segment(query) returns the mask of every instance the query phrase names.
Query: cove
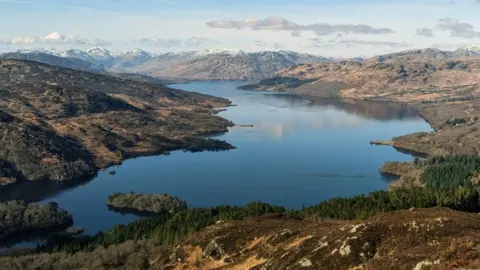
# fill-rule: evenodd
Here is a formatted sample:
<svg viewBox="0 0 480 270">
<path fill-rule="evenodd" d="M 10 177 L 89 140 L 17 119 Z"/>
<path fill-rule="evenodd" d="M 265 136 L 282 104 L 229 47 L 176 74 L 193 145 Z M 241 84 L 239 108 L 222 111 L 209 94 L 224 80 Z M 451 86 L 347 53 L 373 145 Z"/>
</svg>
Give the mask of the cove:
<svg viewBox="0 0 480 270">
<path fill-rule="evenodd" d="M 377 172 L 384 162 L 412 160 L 413 156 L 397 151 L 390 147 L 373 146 L 368 143 L 373 139 L 388 140 L 395 136 L 421 131 L 431 131 L 430 126 L 413 110 L 402 105 L 362 101 L 345 101 L 334 99 L 310 99 L 290 94 L 236 90 L 238 82 L 195 82 L 187 84 L 177 84 L 170 87 L 228 98 L 236 105 L 218 114 L 238 125 L 253 125 L 253 127 L 232 127 L 228 133 L 216 137 L 233 145 L 237 148 L 229 151 L 192 153 L 177 151 L 168 156 L 152 156 L 127 160 L 122 164 L 98 173 L 95 178 L 81 183 L 29 183 L 0 190 L 0 200 L 17 198 L 43 202 L 54 201 L 73 215 L 74 226 L 84 227 L 87 234 L 111 228 L 116 224 L 124 224 L 140 218 L 131 214 L 123 214 L 109 210 L 107 206 L 107 197 L 115 192 L 166 193 L 186 200 L 190 208 L 212 206 L 221 204 L 240 205 L 255 201 L 261 201 L 284 206 L 288 208 L 300 208 L 304 205 L 311 205 L 332 197 L 357 195 L 387 188 L 389 180 Z M 113 170 L 117 172 L 113 176 L 108 173 Z"/>
</svg>

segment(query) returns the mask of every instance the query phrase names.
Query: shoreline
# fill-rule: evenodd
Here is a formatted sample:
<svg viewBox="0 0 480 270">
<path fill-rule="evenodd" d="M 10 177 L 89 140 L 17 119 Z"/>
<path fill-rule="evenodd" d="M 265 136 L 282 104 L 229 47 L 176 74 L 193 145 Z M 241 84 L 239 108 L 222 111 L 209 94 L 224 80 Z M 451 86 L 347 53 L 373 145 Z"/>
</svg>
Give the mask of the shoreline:
<svg viewBox="0 0 480 270">
<path fill-rule="evenodd" d="M 400 135 L 389 140 L 382 140 L 372 139 L 370 142 L 371 145 L 380 146 L 388 146 L 393 147 L 396 151 L 416 157 L 420 157 L 425 158 L 431 155 L 430 154 L 411 147 L 407 147 L 403 145 L 399 145 L 395 142 L 395 138 L 402 136 L 402 137 L 415 135 L 417 132 L 401 135 Z M 416 111 L 418 117 L 424 120 L 433 131 L 430 133 L 434 133 L 438 132 L 438 129 L 434 127 L 434 120 L 427 117 L 423 110 L 425 108 L 418 103 L 413 103 L 394 101 L 385 100 L 381 99 L 379 100 L 374 98 L 370 99 L 364 99 L 352 97 L 347 98 L 337 97 L 340 100 L 365 101 L 388 103 L 402 104 L 406 106 L 410 107 Z M 296 92 L 291 89 L 292 88 L 279 90 L 274 87 L 266 89 L 253 88 L 255 89 L 243 89 L 237 88 L 238 90 L 245 91 L 259 91 L 274 92 L 283 94 L 286 93 L 296 95 L 304 98 L 312 102 L 316 99 L 321 99 L 330 98 L 332 97 L 318 96 L 308 95 Z M 393 182 L 389 185 L 389 189 L 402 181 L 399 176 L 398 179 Z M 379 168 L 380 173 L 384 166 L 390 162 L 401 162 L 399 161 L 386 161 L 383 166 Z M 441 104 L 436 105 L 441 107 Z"/>
</svg>

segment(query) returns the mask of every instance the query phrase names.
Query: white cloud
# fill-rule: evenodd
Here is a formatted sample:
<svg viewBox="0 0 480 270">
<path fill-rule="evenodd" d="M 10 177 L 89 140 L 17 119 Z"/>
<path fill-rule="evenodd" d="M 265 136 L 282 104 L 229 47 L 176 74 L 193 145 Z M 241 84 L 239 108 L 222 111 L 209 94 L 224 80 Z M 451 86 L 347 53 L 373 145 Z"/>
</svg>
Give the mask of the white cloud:
<svg viewBox="0 0 480 270">
<path fill-rule="evenodd" d="M 9 45 L 32 45 L 37 44 L 60 45 L 84 45 L 103 46 L 110 45 L 110 42 L 98 39 L 89 40 L 89 39 L 82 38 L 76 35 L 63 35 L 57 32 L 53 32 L 44 36 L 36 37 L 38 36 L 16 37 L 8 39 L 0 40 L 0 44 Z"/>
<path fill-rule="evenodd" d="M 290 21 L 282 17 L 272 16 L 263 19 L 253 19 L 251 18 L 237 21 L 231 20 L 226 20 L 210 21 L 205 24 L 213 28 L 234 29 L 250 28 L 254 30 L 272 30 L 295 31 L 311 31 L 320 37 L 337 33 L 350 34 L 372 34 L 376 35 L 383 34 L 390 34 L 395 32 L 388 28 L 378 28 L 364 24 L 331 24 L 325 23 L 303 24 L 298 24 L 292 21 Z"/>
<path fill-rule="evenodd" d="M 323 40 L 320 38 L 310 38 L 310 44 L 306 45 L 303 45 L 303 47 L 331 48 L 348 47 L 348 48 L 352 47 L 365 46 L 386 47 L 395 48 L 407 48 L 411 46 L 411 45 L 405 42 L 382 41 L 376 40 L 367 40 L 345 39 L 341 39 Z"/>
<path fill-rule="evenodd" d="M 185 47 L 199 47 L 207 45 L 219 44 L 217 43 L 219 42 L 208 38 L 200 37 L 192 37 L 185 39 L 167 39 L 155 37 L 148 38 L 144 38 L 137 40 L 132 41 L 141 45 L 149 46 L 153 46 L 166 48 Z"/>
<path fill-rule="evenodd" d="M 258 40 L 254 42 L 256 46 L 257 45 L 259 47 L 266 47 L 267 45 L 265 42 Z"/>
<path fill-rule="evenodd" d="M 450 32 L 451 37 L 458 37 L 470 39 L 473 38 L 480 38 L 480 32 L 475 31 L 474 27 L 471 24 L 467 23 L 458 21 L 460 20 L 449 18 L 445 18 L 438 20 L 437 27 L 438 28 L 442 30 Z"/>
<path fill-rule="evenodd" d="M 429 37 L 429 38 L 434 36 L 433 33 L 432 29 L 428 28 L 417 28 L 416 31 L 416 36 L 418 36 Z"/>
</svg>

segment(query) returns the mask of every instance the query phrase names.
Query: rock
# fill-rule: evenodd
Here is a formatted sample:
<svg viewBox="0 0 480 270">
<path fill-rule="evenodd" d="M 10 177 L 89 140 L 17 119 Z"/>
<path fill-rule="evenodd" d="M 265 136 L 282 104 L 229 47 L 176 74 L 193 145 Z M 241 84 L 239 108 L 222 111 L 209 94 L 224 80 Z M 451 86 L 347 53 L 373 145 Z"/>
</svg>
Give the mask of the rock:
<svg viewBox="0 0 480 270">
<path fill-rule="evenodd" d="M 288 229 L 284 229 L 279 233 L 275 234 L 270 241 L 271 243 L 275 244 L 279 242 L 283 241 L 289 238 L 294 235 L 294 232 Z"/>
<path fill-rule="evenodd" d="M 417 263 L 413 269 L 414 270 L 420 270 L 429 268 L 429 266 L 435 265 L 440 263 L 440 260 L 431 261 L 429 260 L 424 260 L 426 261 L 422 261 L 418 263 Z"/>
<path fill-rule="evenodd" d="M 18 181 L 14 178 L 4 177 L 0 177 L 0 186 L 5 186 L 13 184 L 17 182 Z"/>
<path fill-rule="evenodd" d="M 339 251 L 342 256 L 346 256 L 350 254 L 351 252 L 351 247 L 348 243 L 347 245 L 347 240 L 344 242 L 343 242 L 342 246 L 341 246 Z"/>
<path fill-rule="evenodd" d="M 297 263 L 302 267 L 308 267 L 313 266 L 312 262 L 308 259 L 307 258 L 303 258 Z"/>
<path fill-rule="evenodd" d="M 177 246 L 173 251 L 169 258 L 172 263 L 177 262 L 181 262 L 185 259 L 186 255 L 185 251 L 182 246 Z"/>
<path fill-rule="evenodd" d="M 219 240 L 217 239 L 213 239 L 213 240 L 209 242 L 209 243 L 205 248 L 203 254 L 206 258 L 207 257 L 217 260 L 221 258 L 225 253 L 225 251 L 223 247 L 217 242 Z"/>
</svg>

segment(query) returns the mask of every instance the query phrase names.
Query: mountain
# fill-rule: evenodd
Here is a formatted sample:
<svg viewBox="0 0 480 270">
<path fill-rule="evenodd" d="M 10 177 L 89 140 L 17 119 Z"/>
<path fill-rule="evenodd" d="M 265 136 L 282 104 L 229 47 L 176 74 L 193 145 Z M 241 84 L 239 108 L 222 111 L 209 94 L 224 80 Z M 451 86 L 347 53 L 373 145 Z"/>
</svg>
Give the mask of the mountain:
<svg viewBox="0 0 480 270">
<path fill-rule="evenodd" d="M 67 58 L 76 58 L 89 62 L 93 64 L 97 64 L 95 59 L 90 55 L 86 52 L 81 50 L 65 50 L 67 51 L 60 52 L 56 52 L 55 56 L 56 55 Z"/>
<path fill-rule="evenodd" d="M 213 115 L 213 108 L 227 106 L 230 102 L 224 99 L 172 89 L 164 86 L 130 80 L 43 64 L 38 62 L 18 60 L 0 60 L 0 119 L 2 130 L 0 137 L 0 178 L 12 178 L 17 181 L 45 179 L 63 181 L 78 179 L 93 175 L 99 169 L 117 163 L 129 157 L 148 154 L 161 153 L 176 149 L 199 151 L 206 149 L 230 149 L 232 146 L 220 141 L 197 138 L 199 134 L 215 132 L 224 132 L 231 123 L 224 119 Z"/>
<path fill-rule="evenodd" d="M 290 90 L 301 93 L 316 96 L 330 96 L 346 98 L 372 99 L 402 102 L 429 102 L 439 100 L 465 99 L 476 93 L 475 89 L 461 91 L 458 89 L 474 86 L 480 83 L 480 56 L 465 57 L 473 53 L 448 52 L 432 49 L 409 51 L 372 57 L 362 62 L 347 61 L 337 62 L 327 62 L 298 65 L 278 71 L 276 76 L 304 80 L 308 79 L 307 83 L 298 85 Z M 258 88 L 275 90 L 275 85 L 259 85 Z"/>
<path fill-rule="evenodd" d="M 334 58 L 327 58 L 310 54 L 287 51 L 266 51 L 249 53 L 236 49 L 208 49 L 196 51 L 172 52 L 155 55 L 140 49 L 122 53 L 116 55 L 105 48 L 95 47 L 85 51 L 79 50 L 56 51 L 43 48 L 36 50 L 23 50 L 18 53 L 31 54 L 41 53 L 70 59 L 75 58 L 88 62 L 96 66 L 104 66 L 108 71 L 124 73 L 148 75 L 164 78 L 208 80 L 251 80 L 264 78 L 274 75 L 276 71 L 296 64 L 320 62 L 326 62 L 339 61 Z M 51 60 L 49 64 L 55 64 Z"/>
<path fill-rule="evenodd" d="M 298 64 L 320 62 L 326 61 L 331 62 L 333 59 L 307 54 L 288 51 L 262 51 L 264 52 L 244 53 L 239 53 L 233 54 L 229 53 L 209 54 L 198 56 L 198 53 L 168 54 L 157 56 L 134 68 L 135 71 L 152 75 L 153 76 L 183 78 L 193 80 L 256 80 L 272 76 L 279 70 Z"/>
<path fill-rule="evenodd" d="M 151 54 L 145 51 L 140 49 L 138 49 L 128 52 L 122 53 L 116 56 L 113 65 L 113 67 L 123 69 L 133 68 L 147 61 L 152 58 Z"/>
<path fill-rule="evenodd" d="M 23 52 L 8 53 L 0 54 L 0 59 L 5 60 L 23 60 L 34 61 L 55 66 L 66 68 L 97 73 L 105 73 L 106 71 L 102 65 L 97 65 L 93 63 L 74 57 L 62 57 L 52 54 L 39 51 Z"/>
<path fill-rule="evenodd" d="M 389 60 L 402 60 L 406 61 L 411 60 L 437 60 L 459 58 L 476 56 L 480 56 L 480 50 L 477 50 L 473 47 L 468 47 L 463 49 L 458 49 L 454 51 L 446 51 L 434 48 L 430 48 L 404 51 L 377 56 L 365 60 L 368 61 L 374 61 L 383 62 Z"/>
<path fill-rule="evenodd" d="M 87 50 L 86 49 L 86 54 L 87 54 L 92 58 L 93 58 L 96 64 L 101 64 L 107 67 L 111 66 L 114 64 L 116 57 L 108 50 L 104 48 L 98 47 L 94 47 Z"/>
</svg>

